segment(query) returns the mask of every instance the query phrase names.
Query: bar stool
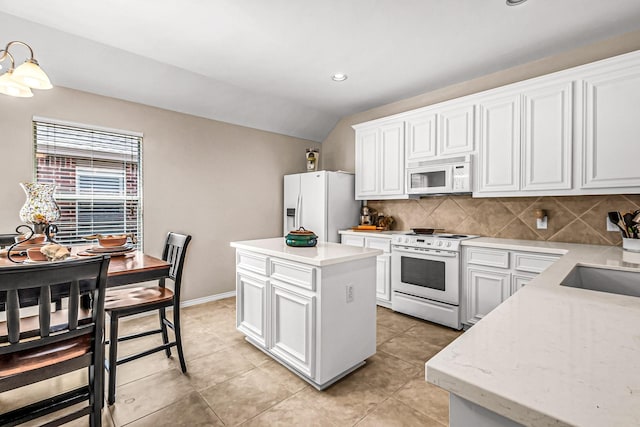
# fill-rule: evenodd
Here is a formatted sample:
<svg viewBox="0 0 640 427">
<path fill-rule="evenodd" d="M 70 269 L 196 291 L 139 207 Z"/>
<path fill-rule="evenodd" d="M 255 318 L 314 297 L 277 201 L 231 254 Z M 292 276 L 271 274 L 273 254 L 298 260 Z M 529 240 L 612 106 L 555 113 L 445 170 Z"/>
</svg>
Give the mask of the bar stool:
<svg viewBox="0 0 640 427">
<path fill-rule="evenodd" d="M 180 298 L 181 280 L 187 247 L 191 240 L 191 236 L 170 232 L 167 237 L 163 253 L 162 259 L 170 263 L 169 277 L 174 283 L 174 291 L 165 287 L 165 279 L 160 279 L 158 286 L 120 289 L 111 289 L 106 292 L 105 309 L 110 318 L 109 354 L 105 366 L 108 371 L 108 404 L 112 405 L 115 401 L 116 374 L 117 366 L 160 351 L 165 351 L 167 358 L 171 356 L 171 347 L 176 347 L 182 372 L 186 373 L 187 369 L 184 357 L 181 339 L 180 316 Z M 120 337 L 118 335 L 118 326 L 120 318 L 156 310 L 159 311 L 160 328 Z M 162 337 L 163 344 L 141 352 L 117 359 L 117 343 L 160 333 Z M 173 307 L 173 322 L 167 319 L 165 310 L 169 307 Z M 167 328 L 171 328 L 175 334 L 175 341 L 169 341 Z"/>
</svg>

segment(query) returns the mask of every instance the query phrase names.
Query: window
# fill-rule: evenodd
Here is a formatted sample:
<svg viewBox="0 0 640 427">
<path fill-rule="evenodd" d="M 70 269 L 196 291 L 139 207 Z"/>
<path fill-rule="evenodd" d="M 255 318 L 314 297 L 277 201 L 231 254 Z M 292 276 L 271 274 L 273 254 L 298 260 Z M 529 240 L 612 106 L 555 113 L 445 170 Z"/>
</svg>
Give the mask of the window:
<svg viewBox="0 0 640 427">
<path fill-rule="evenodd" d="M 61 216 L 56 225 L 60 228 L 55 240 L 65 244 L 82 244 L 87 242 L 81 237 L 93 234 L 109 234 L 132 233 L 142 242 L 142 204 L 141 151 L 142 135 L 130 132 L 88 127 L 46 119 L 34 118 L 33 126 L 34 136 L 36 181 L 57 184 L 55 197 L 61 211 Z"/>
</svg>

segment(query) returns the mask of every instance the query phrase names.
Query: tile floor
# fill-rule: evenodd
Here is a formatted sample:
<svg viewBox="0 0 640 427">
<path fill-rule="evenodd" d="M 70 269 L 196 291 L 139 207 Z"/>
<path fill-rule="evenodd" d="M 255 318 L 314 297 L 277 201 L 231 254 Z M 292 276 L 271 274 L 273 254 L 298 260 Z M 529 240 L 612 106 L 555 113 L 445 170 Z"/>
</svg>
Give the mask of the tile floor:
<svg viewBox="0 0 640 427">
<path fill-rule="evenodd" d="M 104 426 L 214 426 L 221 425 L 270 426 L 448 426 L 448 393 L 424 381 L 424 363 L 461 333 L 378 307 L 377 316 L 377 353 L 367 361 L 366 365 L 323 392 L 319 392 L 245 341 L 242 334 L 235 330 L 235 298 L 230 298 L 183 309 L 184 344 L 189 373 L 183 376 L 175 356 L 169 359 L 159 353 L 118 367 L 117 402 L 103 411 Z M 52 391 L 71 389 L 86 373 L 78 372 L 50 382 L 45 386 L 39 384 L 23 389 L 0 394 L 0 407 L 11 407 L 35 400 Z M 128 320 L 120 323 L 124 333 L 156 326 L 156 316 Z M 124 354 L 160 339 L 159 335 L 121 344 L 120 351 Z M 87 420 L 77 420 L 72 426 L 86 426 Z"/>
</svg>

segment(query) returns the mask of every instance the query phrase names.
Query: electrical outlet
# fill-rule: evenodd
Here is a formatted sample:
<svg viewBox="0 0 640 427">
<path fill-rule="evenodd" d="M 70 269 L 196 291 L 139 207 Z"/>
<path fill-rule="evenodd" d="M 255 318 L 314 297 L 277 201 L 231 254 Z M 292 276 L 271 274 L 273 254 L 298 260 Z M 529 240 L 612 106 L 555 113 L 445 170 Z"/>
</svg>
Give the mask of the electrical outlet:
<svg viewBox="0 0 640 427">
<path fill-rule="evenodd" d="M 619 232 L 620 230 L 616 224 L 612 223 L 608 217 L 606 217 L 606 230 L 610 232 Z"/>
<path fill-rule="evenodd" d="M 354 298 L 354 293 L 353 286 L 352 284 L 348 284 L 347 286 L 346 284 L 346 302 L 349 303 L 353 302 Z"/>
<path fill-rule="evenodd" d="M 546 216 L 542 217 L 544 218 L 540 218 L 536 220 L 536 223 L 537 229 L 547 229 L 547 221 L 548 217 Z"/>
</svg>

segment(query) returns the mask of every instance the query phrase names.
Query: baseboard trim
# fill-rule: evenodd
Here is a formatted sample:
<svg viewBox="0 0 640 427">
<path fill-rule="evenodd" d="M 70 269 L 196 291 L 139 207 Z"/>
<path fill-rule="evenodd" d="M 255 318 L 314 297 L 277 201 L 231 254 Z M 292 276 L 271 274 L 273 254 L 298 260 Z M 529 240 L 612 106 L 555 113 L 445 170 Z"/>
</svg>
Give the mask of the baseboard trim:
<svg viewBox="0 0 640 427">
<path fill-rule="evenodd" d="M 218 300 L 236 296 L 236 291 L 231 291 L 229 292 L 221 293 L 208 296 L 185 301 L 181 302 L 180 307 L 183 308 L 197 305 Z M 153 310 L 151 311 L 137 314 L 125 317 L 128 319 L 133 319 L 140 318 L 152 315 L 157 315 L 157 310 Z M 167 310 L 171 311 L 172 307 Z"/>
<path fill-rule="evenodd" d="M 234 297 L 236 296 L 236 291 L 231 291 L 227 292 L 194 299 L 181 302 L 180 307 L 187 307 L 206 303 L 227 298 Z"/>
</svg>

